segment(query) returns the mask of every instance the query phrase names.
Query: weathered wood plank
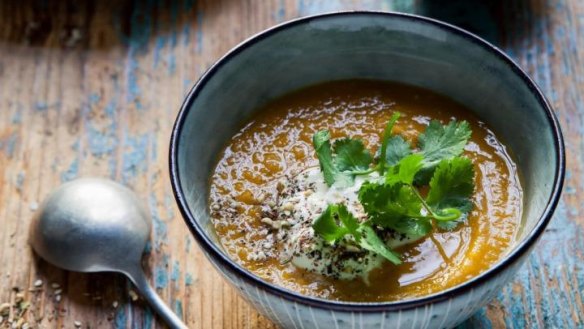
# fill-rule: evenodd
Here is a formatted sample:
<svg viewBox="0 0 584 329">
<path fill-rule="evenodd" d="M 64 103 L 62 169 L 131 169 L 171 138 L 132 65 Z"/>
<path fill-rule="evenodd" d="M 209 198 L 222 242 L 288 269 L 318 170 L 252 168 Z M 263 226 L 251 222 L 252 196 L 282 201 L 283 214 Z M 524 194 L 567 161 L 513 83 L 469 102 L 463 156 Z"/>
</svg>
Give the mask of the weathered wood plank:
<svg viewBox="0 0 584 329">
<path fill-rule="evenodd" d="M 43 280 L 42 291 L 24 293 L 33 306 L 28 316 L 43 316 L 40 325 L 44 328 L 72 327 L 75 321 L 82 321 L 85 328 L 163 327 L 141 301 L 132 302 L 129 292 L 131 286 L 121 276 L 100 274 L 86 275 L 62 271 L 36 259 L 27 246 L 27 227 L 34 210 L 47 193 L 59 183 L 81 176 L 106 176 L 122 182 L 138 191 L 154 219 L 154 230 L 146 266 L 154 284 L 163 298 L 194 328 L 273 328 L 226 285 L 204 258 L 185 227 L 173 201 L 167 170 L 168 140 L 174 118 L 185 93 L 208 66 L 237 43 L 263 29 L 291 18 L 328 11 L 348 9 L 396 10 L 426 15 L 451 22 L 475 32 L 503 48 L 534 78 L 555 106 L 565 133 L 569 167 L 564 196 L 554 219 L 528 263 L 491 304 L 476 314 L 461 327 L 504 328 L 584 327 L 584 283 L 582 223 L 584 105 L 584 3 L 578 0 L 452 1 L 445 3 L 417 0 L 374 1 L 369 0 L 173 1 L 43 1 L 23 0 L 0 2 L 0 269 L 0 303 L 16 298 L 12 286 L 28 290 L 38 278 Z M 52 282 L 58 283 L 63 291 L 58 302 Z"/>
</svg>

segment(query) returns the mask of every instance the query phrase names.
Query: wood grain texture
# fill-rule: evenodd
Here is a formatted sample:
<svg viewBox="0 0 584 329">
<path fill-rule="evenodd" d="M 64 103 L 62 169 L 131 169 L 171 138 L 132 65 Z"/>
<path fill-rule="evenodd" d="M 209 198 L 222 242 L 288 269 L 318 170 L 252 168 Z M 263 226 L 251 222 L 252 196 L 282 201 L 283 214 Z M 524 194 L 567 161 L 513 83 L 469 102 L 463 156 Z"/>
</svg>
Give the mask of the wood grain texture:
<svg viewBox="0 0 584 329">
<path fill-rule="evenodd" d="M 0 302 L 15 300 L 14 286 L 25 290 L 25 299 L 31 301 L 28 319 L 41 319 L 35 326 L 46 328 L 73 328 L 76 320 L 85 328 L 158 328 L 163 326 L 141 301 L 131 301 L 128 282 L 118 275 L 69 273 L 37 260 L 27 245 L 28 224 L 39 202 L 58 184 L 80 176 L 105 176 L 124 183 L 139 193 L 155 221 L 152 240 L 144 265 L 162 297 L 194 328 L 274 328 L 229 288 L 204 258 L 188 232 L 174 204 L 168 175 L 167 154 L 171 127 L 185 93 L 209 65 L 232 47 L 262 29 L 292 18 L 341 9 L 397 10 L 431 16 L 469 29 L 500 46 L 536 80 L 555 107 L 566 137 L 568 172 L 563 198 L 554 218 L 527 264 L 497 298 L 460 327 L 505 328 L 584 327 L 584 256 L 583 219 L 584 77 L 584 2 L 580 0 L 476 0 L 439 2 L 416 0 L 262 0 L 151 0 L 141 1 L 9 0 L 0 2 L 0 194 Z M 57 301 L 51 283 L 57 283 L 63 288 L 62 299 Z M 27 291 L 39 279 L 43 280 L 42 290 Z"/>
</svg>

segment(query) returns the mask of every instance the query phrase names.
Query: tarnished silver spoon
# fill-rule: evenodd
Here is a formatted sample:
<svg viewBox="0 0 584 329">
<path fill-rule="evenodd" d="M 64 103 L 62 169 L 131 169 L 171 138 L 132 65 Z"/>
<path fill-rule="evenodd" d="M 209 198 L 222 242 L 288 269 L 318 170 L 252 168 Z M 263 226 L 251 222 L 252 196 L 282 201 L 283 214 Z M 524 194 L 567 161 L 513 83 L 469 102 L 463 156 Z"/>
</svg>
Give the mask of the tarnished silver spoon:
<svg viewBox="0 0 584 329">
<path fill-rule="evenodd" d="M 68 270 L 80 272 L 101 272 L 106 271 L 123 273 L 132 281 L 144 297 L 171 328 L 187 328 L 185 324 L 168 308 L 148 282 L 141 266 L 141 258 L 151 230 L 151 220 L 132 191 L 121 185 L 109 180 L 94 178 L 84 178 L 69 182 L 59 187 L 49 195 L 37 212 L 31 224 L 29 242 L 40 257 L 57 266 Z"/>
</svg>

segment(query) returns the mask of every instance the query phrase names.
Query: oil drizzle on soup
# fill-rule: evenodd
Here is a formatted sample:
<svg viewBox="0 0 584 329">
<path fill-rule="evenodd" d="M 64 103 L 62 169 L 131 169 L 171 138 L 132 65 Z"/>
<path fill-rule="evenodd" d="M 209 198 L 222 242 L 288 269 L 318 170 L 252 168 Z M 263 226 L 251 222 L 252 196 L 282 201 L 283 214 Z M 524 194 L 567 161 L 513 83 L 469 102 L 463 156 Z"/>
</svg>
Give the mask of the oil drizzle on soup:
<svg viewBox="0 0 584 329">
<path fill-rule="evenodd" d="M 431 294 L 457 285 L 483 272 L 502 257 L 513 242 L 521 220 L 522 191 L 515 166 L 506 149 L 488 127 L 461 105 L 450 99 L 424 89 L 386 82 L 363 80 L 349 80 L 327 83 L 303 89 L 275 100 L 260 111 L 231 140 L 222 154 L 213 174 L 210 195 L 212 222 L 222 245 L 232 258 L 263 279 L 303 294 L 336 300 L 353 301 L 393 301 Z M 472 135 L 463 155 L 472 160 L 476 173 L 475 180 L 474 207 L 467 220 L 451 231 L 434 230 L 428 237 L 398 249 L 404 263 L 398 266 L 385 261 L 381 268 L 372 271 L 367 283 L 360 279 L 342 281 L 311 273 L 280 261 L 281 242 L 277 238 L 278 232 L 261 221 L 277 194 L 278 181 L 318 165 L 312 144 L 312 137 L 315 132 L 325 129 L 331 130 L 332 138 L 350 137 L 363 139 L 369 149 L 380 144 L 381 133 L 394 110 L 403 114 L 394 128 L 394 133 L 404 136 L 415 146 L 417 137 L 432 118 L 446 123 L 452 119 L 465 120 L 471 124 Z"/>
</svg>

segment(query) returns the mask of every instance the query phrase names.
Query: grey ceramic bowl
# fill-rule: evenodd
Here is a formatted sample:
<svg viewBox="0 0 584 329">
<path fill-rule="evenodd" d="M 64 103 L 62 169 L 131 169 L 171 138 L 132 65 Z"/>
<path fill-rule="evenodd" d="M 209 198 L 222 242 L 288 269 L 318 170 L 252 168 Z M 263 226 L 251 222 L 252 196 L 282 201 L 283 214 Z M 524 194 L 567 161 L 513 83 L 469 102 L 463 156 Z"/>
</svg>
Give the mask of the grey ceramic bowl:
<svg viewBox="0 0 584 329">
<path fill-rule="evenodd" d="M 538 88 L 515 63 L 499 50 L 476 36 L 450 25 L 426 18 L 402 14 L 369 12 L 347 12 L 320 15 L 294 20 L 262 32 L 239 45 L 217 62 L 196 84 L 186 98 L 178 116 L 171 139 L 170 166 L 172 183 L 177 202 L 188 226 L 208 258 L 241 295 L 261 313 L 278 325 L 287 328 L 434 328 L 451 327 L 463 321 L 494 297 L 503 285 L 508 282 L 527 257 L 552 216 L 562 188 L 565 166 L 563 139 L 559 126 L 550 106 Z M 290 91 L 320 82 L 352 78 L 365 78 L 395 81 L 426 88 L 451 97 L 476 112 L 513 151 L 521 174 L 524 191 L 524 210 L 523 225 L 517 242 L 504 258 L 489 270 L 459 286 L 428 296 L 396 302 L 364 303 L 330 301 L 301 295 L 263 281 L 231 260 L 222 250 L 209 223 L 208 201 L 209 179 L 223 147 L 249 117 L 263 104 Z"/>
</svg>

